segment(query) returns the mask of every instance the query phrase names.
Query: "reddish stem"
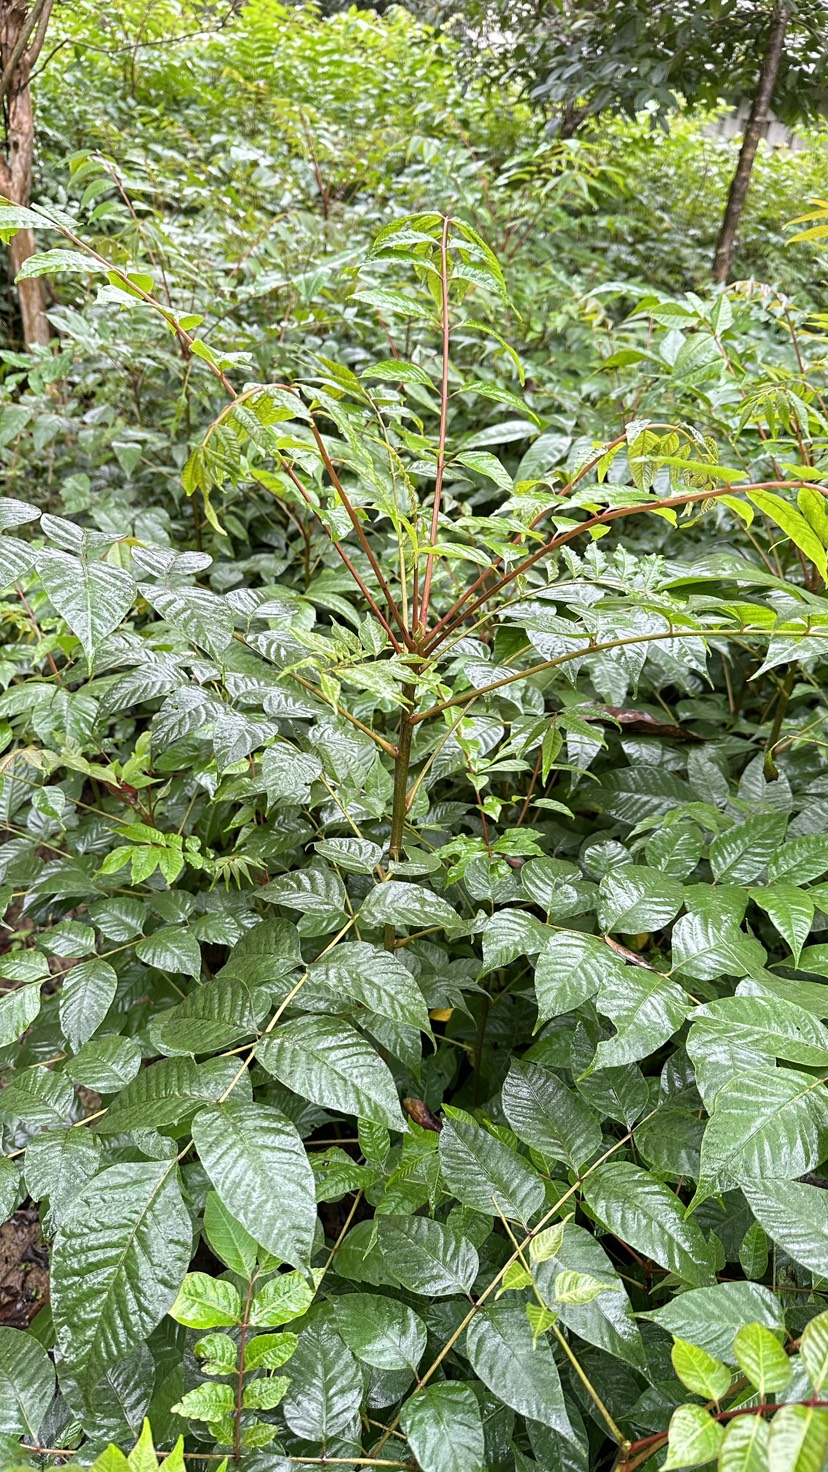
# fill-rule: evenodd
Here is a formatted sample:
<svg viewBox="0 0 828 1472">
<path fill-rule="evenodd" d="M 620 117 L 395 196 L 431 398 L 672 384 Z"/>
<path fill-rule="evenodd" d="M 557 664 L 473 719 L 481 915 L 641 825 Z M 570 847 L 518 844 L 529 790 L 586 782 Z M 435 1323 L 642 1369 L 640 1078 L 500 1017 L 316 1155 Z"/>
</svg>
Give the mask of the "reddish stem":
<svg viewBox="0 0 828 1472">
<path fill-rule="evenodd" d="M 633 1472 L 657 1450 L 668 1442 L 668 1432 L 661 1432 L 632 1443 L 628 1446 L 624 1458 L 618 1465 L 617 1472 Z M 711 1420 L 722 1423 L 742 1416 L 771 1414 L 783 1409 L 787 1405 L 799 1405 L 808 1408 L 821 1408 L 828 1407 L 828 1400 L 813 1398 L 809 1400 L 784 1403 L 763 1403 L 757 1406 L 746 1406 L 711 1414 Z M 637 1457 L 640 1452 L 646 1452 L 645 1456 L 635 1461 L 630 1461 L 630 1457 Z"/>
<path fill-rule="evenodd" d="M 387 634 L 396 652 L 401 655 L 404 649 L 397 639 L 390 625 L 366 586 L 341 542 L 334 537 L 319 515 L 307 490 L 288 462 L 282 459 L 282 467 L 297 489 L 307 505 L 325 531 L 338 554 L 366 600 L 373 613 Z"/>
<path fill-rule="evenodd" d="M 488 576 L 502 564 L 503 558 L 502 553 L 490 563 L 437 623 L 431 633 L 431 646 L 442 629 L 454 618 L 465 603 L 485 581 Z M 620 436 L 603 448 L 599 454 L 582 467 L 569 483 L 562 488 L 558 494 L 559 498 L 567 495 L 589 471 L 595 467 L 605 455 L 625 441 L 626 436 Z M 531 531 L 549 514 L 553 507 L 545 507 L 529 524 L 527 530 Z M 522 534 L 516 534 L 512 543 L 517 545 Z"/>
<path fill-rule="evenodd" d="M 624 507 L 616 507 L 588 518 L 577 526 L 556 535 L 508 573 L 503 575 L 485 594 L 476 599 L 454 623 L 445 627 L 440 639 L 435 640 L 436 628 L 432 633 L 432 639 L 424 652 L 431 654 L 445 638 L 449 637 L 459 623 L 470 617 L 504 588 L 528 571 L 539 561 L 584 532 L 626 516 L 664 509 L 678 508 L 688 504 L 758 490 L 791 489 L 807 487 L 828 496 L 828 490 L 809 481 L 775 481 L 741 484 L 680 495 Z"/>
<path fill-rule="evenodd" d="M 315 424 L 311 420 L 311 429 L 323 460 L 325 467 L 373 570 L 383 595 L 409 649 L 414 650 L 416 646 L 408 631 L 393 599 L 379 563 L 371 547 L 370 543 L 352 506 L 326 448 L 324 441 Z M 400 646 L 392 634 L 391 637 L 398 651 L 401 652 Z"/>
</svg>

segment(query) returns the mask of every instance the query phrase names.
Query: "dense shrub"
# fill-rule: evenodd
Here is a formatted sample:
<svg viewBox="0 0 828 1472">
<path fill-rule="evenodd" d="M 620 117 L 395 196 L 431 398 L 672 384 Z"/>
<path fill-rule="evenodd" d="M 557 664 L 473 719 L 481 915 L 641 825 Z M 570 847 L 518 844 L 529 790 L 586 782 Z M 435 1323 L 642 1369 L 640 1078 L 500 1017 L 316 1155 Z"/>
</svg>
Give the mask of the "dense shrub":
<svg viewBox="0 0 828 1472">
<path fill-rule="evenodd" d="M 687 221 L 691 125 L 656 145 L 631 127 L 562 149 L 512 103 L 457 84 L 450 56 L 401 13 L 316 18 L 257 0 L 221 31 L 164 48 L 101 52 L 99 92 L 80 53 L 59 83 L 44 73 L 44 182 L 34 214 L 0 208 L 0 229 L 34 224 L 43 252 L 30 265 L 53 285 L 56 352 L 5 352 L 0 564 L 5 639 L 0 719 L 3 1216 L 35 1203 L 50 1261 L 50 1303 L 0 1329 L 0 1430 L 6 1466 L 59 1458 L 107 1472 L 190 1466 L 378 1465 L 438 1472 L 579 1472 L 715 1464 L 727 1472 L 816 1472 L 826 1459 L 828 1052 L 828 795 L 823 696 L 826 554 L 824 351 L 807 299 L 819 268 L 809 242 L 789 248 L 805 286 L 802 306 L 771 285 L 682 294 L 700 247 L 676 261 L 670 239 L 647 260 L 635 221 L 634 182 L 669 166 Z M 604 241 L 628 209 L 630 251 Z M 167 7 L 156 24 L 184 32 L 187 13 Z"/>
</svg>

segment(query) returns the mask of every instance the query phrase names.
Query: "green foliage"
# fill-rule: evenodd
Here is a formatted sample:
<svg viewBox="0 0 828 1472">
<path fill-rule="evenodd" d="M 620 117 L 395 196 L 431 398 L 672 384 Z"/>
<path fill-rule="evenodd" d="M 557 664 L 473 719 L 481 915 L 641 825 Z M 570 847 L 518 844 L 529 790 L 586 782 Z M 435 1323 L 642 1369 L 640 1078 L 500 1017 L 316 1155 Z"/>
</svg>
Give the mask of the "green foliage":
<svg viewBox="0 0 828 1472">
<path fill-rule="evenodd" d="M 824 757 L 826 420 L 821 326 L 778 290 L 746 284 L 704 297 L 654 279 L 580 282 L 576 222 L 596 222 L 623 197 L 598 143 L 567 148 L 543 138 L 520 108 L 457 82 L 451 53 L 403 14 L 317 16 L 255 0 L 219 33 L 187 38 L 189 10 L 163 7 L 137 51 L 107 47 L 97 63 L 105 105 L 84 95 L 78 59 L 42 81 L 46 186 L 30 213 L 0 208 L 6 234 L 35 221 L 39 252 L 27 269 L 53 283 L 56 352 L 4 354 L 0 560 L 4 641 L 0 703 L 2 1199 L 7 1216 L 27 1194 L 38 1206 L 50 1256 L 51 1298 L 27 1331 L 0 1330 L 0 1433 L 8 1466 L 25 1465 L 47 1445 L 103 1472 L 148 1472 L 202 1458 L 284 1470 L 309 1458 L 457 1472 L 627 1472 L 644 1464 L 817 1472 L 826 1458 L 828 1095 L 828 787 Z M 71 98 L 69 138 L 56 133 L 56 97 Z"/>
</svg>

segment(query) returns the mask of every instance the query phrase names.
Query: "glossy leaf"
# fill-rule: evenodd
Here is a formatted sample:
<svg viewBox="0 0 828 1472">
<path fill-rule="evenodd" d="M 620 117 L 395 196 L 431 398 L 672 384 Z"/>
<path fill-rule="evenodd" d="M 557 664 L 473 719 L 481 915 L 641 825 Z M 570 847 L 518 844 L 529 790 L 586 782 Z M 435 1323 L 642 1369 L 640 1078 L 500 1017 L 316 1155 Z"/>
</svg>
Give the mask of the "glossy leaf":
<svg viewBox="0 0 828 1472">
<path fill-rule="evenodd" d="M 118 1363 L 128 1351 L 148 1336 L 172 1305 L 189 1262 L 192 1233 L 190 1218 L 182 1203 L 174 1162 L 115 1164 L 96 1177 L 73 1200 L 55 1240 L 52 1255 L 52 1306 L 59 1348 L 73 1376 L 88 1390 L 106 1369 Z"/>
<path fill-rule="evenodd" d="M 200 1159 L 226 1210 L 263 1246 L 276 1257 L 300 1266 L 307 1264 L 312 1246 L 316 1217 L 313 1175 L 296 1128 L 276 1110 L 263 1104 L 226 1104 L 212 1105 L 195 1115 L 192 1128 Z M 277 1196 L 273 1191 L 273 1181 L 278 1179 L 281 1188 Z"/>
</svg>

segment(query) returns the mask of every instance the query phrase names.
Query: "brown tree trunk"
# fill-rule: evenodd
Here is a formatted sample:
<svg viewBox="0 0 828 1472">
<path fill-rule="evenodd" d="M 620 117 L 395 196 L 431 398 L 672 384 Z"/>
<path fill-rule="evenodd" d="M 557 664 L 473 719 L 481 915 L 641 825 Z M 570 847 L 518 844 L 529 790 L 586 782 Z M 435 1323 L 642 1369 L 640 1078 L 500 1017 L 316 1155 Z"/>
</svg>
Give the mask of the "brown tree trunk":
<svg viewBox="0 0 828 1472">
<path fill-rule="evenodd" d="M 0 156 L 0 192 L 15 204 L 27 206 L 30 202 L 34 148 L 34 117 L 29 82 L 30 72 L 42 45 L 52 0 L 37 0 L 30 10 L 25 0 L 0 0 L 0 88 L 5 108 L 5 151 Z M 26 348 L 48 344 L 50 335 L 43 281 L 37 277 L 18 283 L 18 290 L 23 336 Z M 15 235 L 9 245 L 10 274 L 13 281 L 25 261 L 37 251 L 33 231 L 24 230 Z M 26 45 L 36 26 L 31 46 Z"/>
<path fill-rule="evenodd" d="M 766 46 L 756 90 L 744 132 L 743 141 L 736 170 L 731 184 L 712 269 L 713 280 L 720 284 L 726 283 L 731 270 L 738 228 L 748 191 L 753 166 L 764 124 L 768 120 L 782 56 L 789 15 L 788 4 L 775 0 L 771 14 Z"/>
</svg>

